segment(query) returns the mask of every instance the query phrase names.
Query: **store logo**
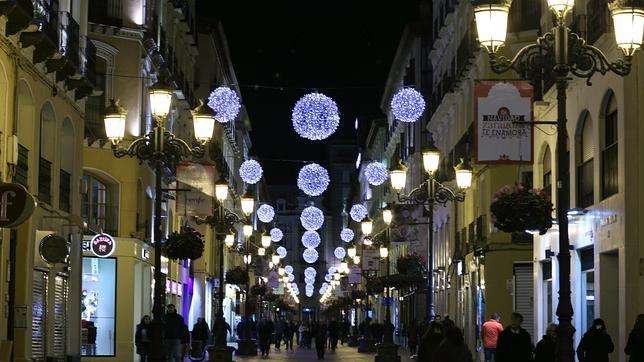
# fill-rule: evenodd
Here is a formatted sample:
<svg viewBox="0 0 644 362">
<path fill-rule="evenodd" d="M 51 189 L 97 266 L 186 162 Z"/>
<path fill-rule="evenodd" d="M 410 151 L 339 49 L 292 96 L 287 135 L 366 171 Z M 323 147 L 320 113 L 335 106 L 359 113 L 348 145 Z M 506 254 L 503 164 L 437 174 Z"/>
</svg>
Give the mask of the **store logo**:
<svg viewBox="0 0 644 362">
<path fill-rule="evenodd" d="M 32 215 L 36 204 L 33 197 L 22 185 L 11 183 L 0 183 L 0 227 L 7 228 L 11 228 L 20 225 Z"/>
<path fill-rule="evenodd" d="M 90 243 L 90 247 L 93 254 L 99 257 L 106 257 L 110 256 L 113 252 L 115 248 L 115 240 L 111 236 L 107 234 L 102 233 L 96 235 L 91 239 Z"/>
</svg>

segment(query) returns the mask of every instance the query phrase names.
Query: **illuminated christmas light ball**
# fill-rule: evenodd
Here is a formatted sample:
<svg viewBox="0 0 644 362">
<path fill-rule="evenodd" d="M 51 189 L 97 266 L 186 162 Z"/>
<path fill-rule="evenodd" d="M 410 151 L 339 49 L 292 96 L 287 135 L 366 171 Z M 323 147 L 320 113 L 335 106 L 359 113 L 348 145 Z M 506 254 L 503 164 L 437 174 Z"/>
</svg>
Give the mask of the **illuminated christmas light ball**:
<svg viewBox="0 0 644 362">
<path fill-rule="evenodd" d="M 308 248 L 303 251 L 303 257 L 305 261 L 306 262 L 310 264 L 314 263 L 318 260 L 319 256 L 318 251 L 312 248 Z"/>
<path fill-rule="evenodd" d="M 263 170 L 261 166 L 257 161 L 253 160 L 248 160 L 243 162 L 239 169 L 239 174 L 243 181 L 249 184 L 254 184 L 258 182 L 261 178 L 263 174 Z"/>
<path fill-rule="evenodd" d="M 294 269 L 291 265 L 287 265 L 283 268 L 285 269 L 285 273 L 290 274 L 292 274 L 294 270 Z"/>
<path fill-rule="evenodd" d="M 335 132 L 339 124 L 340 118 L 337 105 L 330 97 L 320 93 L 311 93 L 304 96 L 297 102 L 292 111 L 292 121 L 295 131 L 302 137 L 311 140 L 320 140 L 325 139 Z"/>
<path fill-rule="evenodd" d="M 313 295 L 313 290 L 307 290 L 306 289 L 305 294 L 307 297 L 312 297 Z"/>
<path fill-rule="evenodd" d="M 332 266 L 328 268 L 328 273 L 332 275 L 337 271 L 337 268 L 334 266 Z"/>
<path fill-rule="evenodd" d="M 315 278 L 313 277 L 305 277 L 305 283 L 308 285 L 313 284 L 315 282 Z"/>
<path fill-rule="evenodd" d="M 334 254 L 337 259 L 343 259 L 346 255 L 346 251 L 345 249 L 341 247 L 337 247 L 334 251 Z"/>
<path fill-rule="evenodd" d="M 263 204 L 257 209 L 256 213 L 260 221 L 267 223 L 273 221 L 275 214 L 274 208 L 270 205 L 266 204 Z"/>
<path fill-rule="evenodd" d="M 306 276 L 310 276 L 315 277 L 317 275 L 317 271 L 312 267 L 307 267 L 304 272 L 305 277 Z"/>
<path fill-rule="evenodd" d="M 403 122 L 415 122 L 421 117 L 425 109 L 425 102 L 421 94 L 413 88 L 403 88 L 396 93 L 392 99 L 391 104 L 391 109 L 396 119 L 397 119 Z"/>
<path fill-rule="evenodd" d="M 272 228 L 269 233 L 270 233 L 271 239 L 272 241 L 277 242 L 281 241 L 283 237 L 283 232 L 278 228 Z"/>
<path fill-rule="evenodd" d="M 208 106 L 215 111 L 215 119 L 221 123 L 226 123 L 234 120 L 237 116 L 241 107 L 240 100 L 236 92 L 228 87 L 223 86 L 217 88 L 210 93 L 208 100 Z"/>
<path fill-rule="evenodd" d="M 320 245 L 321 239 L 319 235 L 316 231 L 306 231 L 302 236 L 301 241 L 303 245 L 307 248 L 315 248 Z"/>
<path fill-rule="evenodd" d="M 288 274 L 288 278 L 289 282 L 293 282 L 295 278 L 296 277 L 292 274 Z"/>
<path fill-rule="evenodd" d="M 280 258 L 282 258 L 286 257 L 287 253 L 287 249 L 282 246 L 281 246 L 276 249 L 276 253 L 278 254 Z"/>
<path fill-rule="evenodd" d="M 357 222 L 360 222 L 367 216 L 368 212 L 367 208 L 364 205 L 360 204 L 355 204 L 351 207 L 350 211 L 350 215 L 353 220 Z"/>
<path fill-rule="evenodd" d="M 322 211 L 318 208 L 314 206 L 309 206 L 304 209 L 301 214 L 300 219 L 302 225 L 305 229 L 310 231 L 317 230 L 321 227 L 324 222 L 324 215 Z"/>
<path fill-rule="evenodd" d="M 327 170 L 323 167 L 315 163 L 311 163 L 301 168 L 298 175 L 297 184 L 299 189 L 309 196 L 319 196 L 326 190 L 329 184 L 330 180 Z"/>
<path fill-rule="evenodd" d="M 343 241 L 348 243 L 349 242 L 353 239 L 355 235 L 352 229 L 346 228 L 344 228 L 341 232 L 340 234 L 341 238 Z"/>
<path fill-rule="evenodd" d="M 324 278 L 326 282 L 330 282 L 333 278 L 330 274 L 325 275 L 325 278 Z"/>
<path fill-rule="evenodd" d="M 366 178 L 370 185 L 374 185 L 377 186 L 382 184 L 387 181 L 388 177 L 389 177 L 389 173 L 386 166 L 382 163 L 377 161 L 373 161 L 366 166 L 364 173 Z"/>
</svg>

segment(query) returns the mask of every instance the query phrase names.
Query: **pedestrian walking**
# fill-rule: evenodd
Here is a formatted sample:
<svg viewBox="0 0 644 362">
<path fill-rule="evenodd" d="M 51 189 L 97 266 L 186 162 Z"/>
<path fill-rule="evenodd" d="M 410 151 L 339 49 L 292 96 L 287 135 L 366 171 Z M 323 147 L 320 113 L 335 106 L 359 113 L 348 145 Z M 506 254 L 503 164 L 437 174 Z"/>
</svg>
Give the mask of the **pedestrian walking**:
<svg viewBox="0 0 644 362">
<path fill-rule="evenodd" d="M 314 328 L 312 329 L 314 334 L 316 350 L 317 354 L 318 360 L 324 359 L 324 356 L 327 338 L 327 329 L 325 323 L 316 323 Z"/>
<path fill-rule="evenodd" d="M 411 358 L 415 358 L 417 348 L 419 340 L 418 333 L 418 324 L 415 318 L 411 320 L 411 321 L 407 330 L 408 340 L 407 338 L 408 343 L 409 353 Z"/>
<path fill-rule="evenodd" d="M 366 317 L 359 325 L 358 327 L 360 334 L 363 338 L 368 339 L 372 336 L 370 323 L 371 325 L 371 319 L 370 317 Z"/>
<path fill-rule="evenodd" d="M 434 353 L 432 362 L 473 362 L 472 355 L 468 347 L 465 345 L 463 336 L 459 328 L 453 327 L 449 327 L 445 333 L 445 338 L 438 347 Z"/>
<path fill-rule="evenodd" d="M 223 346 L 227 345 L 227 334 L 232 332 L 230 325 L 226 321 L 222 314 L 217 314 L 215 321 L 212 328 L 215 339 L 214 344 L 217 345 Z"/>
<path fill-rule="evenodd" d="M 310 325 L 309 321 L 306 321 L 301 324 L 300 329 L 301 343 L 303 348 L 311 348 L 310 338 L 311 334 Z"/>
<path fill-rule="evenodd" d="M 281 342 L 284 337 L 284 333 L 286 328 L 286 324 L 283 318 L 279 317 L 277 321 L 275 323 L 275 351 L 279 351 L 281 347 Z"/>
<path fill-rule="evenodd" d="M 177 313 L 175 305 L 169 303 L 166 308 L 166 313 L 163 318 L 164 322 L 164 342 L 166 358 L 168 362 L 181 362 L 182 358 L 183 350 L 181 341 L 183 336 L 184 328 L 185 324 L 182 316 Z"/>
<path fill-rule="evenodd" d="M 644 314 L 639 314 L 636 319 L 636 321 L 632 331 L 630 332 L 627 343 L 625 348 L 625 352 L 629 357 L 629 362 L 640 362 L 644 361 Z"/>
<path fill-rule="evenodd" d="M 184 323 L 182 328 L 181 339 L 181 360 L 183 361 L 185 356 L 188 354 L 190 345 L 191 338 L 190 333 L 188 326 Z"/>
<path fill-rule="evenodd" d="M 520 326 L 523 321 L 523 316 L 519 313 L 511 313 L 510 325 L 499 334 L 496 352 L 496 362 L 529 362 L 533 361 L 533 349 L 530 334 Z"/>
<path fill-rule="evenodd" d="M 605 322 L 601 319 L 595 319 L 592 325 L 582 338 L 577 349 L 577 357 L 580 362 L 608 362 L 609 358 L 608 355 L 614 351 L 614 345 L 611 338 L 606 331 Z"/>
<path fill-rule="evenodd" d="M 292 321 L 288 320 L 285 323 L 284 339 L 285 345 L 285 349 L 288 350 L 293 350 L 293 336 L 295 329 L 295 325 Z"/>
<path fill-rule="evenodd" d="M 193 327 L 192 334 L 191 355 L 196 357 L 197 356 L 202 356 L 206 346 L 210 337 L 210 332 L 209 327 L 204 318 L 198 318 Z"/>
<path fill-rule="evenodd" d="M 543 337 L 537 344 L 535 350 L 535 362 L 551 362 L 555 361 L 556 354 L 555 351 L 557 335 L 557 329 L 558 325 L 554 323 L 550 323 L 547 327 L 546 333 Z"/>
<path fill-rule="evenodd" d="M 330 321 L 328 323 L 328 333 L 330 348 L 332 352 L 335 352 L 337 346 L 340 329 L 340 327 L 338 323 L 335 318 L 336 317 L 332 317 Z"/>
<path fill-rule="evenodd" d="M 496 354 L 498 339 L 499 335 L 503 330 L 503 326 L 500 322 L 500 315 L 497 313 L 493 313 L 489 320 L 484 323 L 481 330 L 481 336 L 484 348 L 485 362 L 491 362 Z"/>
<path fill-rule="evenodd" d="M 455 324 L 450 318 L 449 315 L 445 315 L 442 321 L 443 322 L 441 322 L 445 332 L 450 329 L 457 326 Z"/>
<path fill-rule="evenodd" d="M 420 343 L 418 349 L 417 360 L 424 362 L 433 362 L 434 353 L 438 348 L 442 341 L 444 337 L 444 332 L 441 324 L 437 322 L 431 322 L 428 327 L 427 331 L 420 340 Z"/>
<path fill-rule="evenodd" d="M 270 343 L 273 332 L 273 326 L 267 318 L 263 318 L 257 325 L 257 332 L 260 350 L 262 354 L 262 357 L 268 356 L 270 351 Z"/>
<path fill-rule="evenodd" d="M 135 339 L 136 352 L 140 357 L 140 362 L 147 362 L 149 358 L 150 352 L 150 334 L 149 327 L 150 329 L 151 320 L 148 315 L 144 315 L 140 323 L 136 326 Z"/>
</svg>

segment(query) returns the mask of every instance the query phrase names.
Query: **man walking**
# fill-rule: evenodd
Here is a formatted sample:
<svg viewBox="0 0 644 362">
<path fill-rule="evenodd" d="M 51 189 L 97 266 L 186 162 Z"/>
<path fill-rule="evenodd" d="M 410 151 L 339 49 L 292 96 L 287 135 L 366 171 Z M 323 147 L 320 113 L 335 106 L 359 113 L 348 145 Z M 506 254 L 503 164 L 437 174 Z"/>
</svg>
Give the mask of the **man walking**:
<svg viewBox="0 0 644 362">
<path fill-rule="evenodd" d="M 511 314 L 511 319 L 510 326 L 499 334 L 496 355 L 496 362 L 514 362 L 518 361 L 525 362 L 533 362 L 533 349 L 530 335 L 525 329 L 521 328 L 521 323 L 523 322 L 523 318 L 521 314 L 515 312 Z"/>
<path fill-rule="evenodd" d="M 500 318 L 499 313 L 494 313 L 488 321 L 483 324 L 481 332 L 481 336 L 483 343 L 485 358 L 485 362 L 491 362 L 494 356 L 496 361 L 496 353 L 498 341 L 498 337 L 503 330 L 503 325 L 499 322 Z"/>
<path fill-rule="evenodd" d="M 166 313 L 163 318 L 164 320 L 164 343 L 166 355 L 166 359 L 170 362 L 181 362 L 183 357 L 183 353 L 181 341 L 185 324 L 182 316 L 177 313 L 175 305 L 169 303 L 166 308 Z"/>
<path fill-rule="evenodd" d="M 340 328 L 338 323 L 335 318 L 336 317 L 332 317 L 328 324 L 328 335 L 330 344 L 330 348 L 332 352 L 335 352 L 336 348 L 337 348 L 339 329 Z"/>
</svg>

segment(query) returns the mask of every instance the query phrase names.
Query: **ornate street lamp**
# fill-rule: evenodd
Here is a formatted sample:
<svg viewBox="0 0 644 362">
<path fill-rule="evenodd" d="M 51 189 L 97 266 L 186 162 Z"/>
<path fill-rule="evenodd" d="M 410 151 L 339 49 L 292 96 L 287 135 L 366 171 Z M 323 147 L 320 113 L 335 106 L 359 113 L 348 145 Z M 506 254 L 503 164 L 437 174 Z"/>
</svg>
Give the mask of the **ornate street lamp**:
<svg viewBox="0 0 644 362">
<path fill-rule="evenodd" d="M 361 223 L 361 229 L 362 233 L 366 236 L 368 236 L 372 233 L 373 227 L 373 221 L 367 216 Z"/>
<path fill-rule="evenodd" d="M 135 157 L 141 161 L 147 161 L 154 168 L 155 174 L 154 233 L 154 281 L 155 281 L 152 313 L 153 317 L 150 333 L 151 347 L 151 361 L 164 361 L 164 347 L 162 338 L 166 277 L 161 271 L 162 222 L 161 218 L 162 184 L 162 170 L 165 165 L 175 164 L 182 158 L 191 156 L 200 158 L 204 153 L 204 144 L 212 138 L 212 128 L 209 135 L 206 131 L 209 117 L 214 118 L 214 114 L 203 108 L 197 107 L 193 112 L 196 140 L 191 147 L 187 142 L 176 137 L 166 128 L 165 121 L 170 109 L 172 99 L 173 89 L 166 82 L 160 81 L 149 88 L 150 105 L 154 123 L 152 131 L 147 134 L 132 141 L 127 148 L 123 147 L 122 142 L 124 138 L 127 110 L 120 106 L 118 100 L 111 100 L 110 105 L 105 111 L 104 121 L 106 135 L 111 143 L 113 153 L 116 158 L 129 157 Z"/>
<path fill-rule="evenodd" d="M 500 6 L 480 2 L 475 8 L 477 27 L 482 46 L 487 49 L 492 70 L 497 73 L 513 70 L 522 78 L 539 81 L 545 76 L 555 81 L 557 94 L 557 173 L 557 219 L 559 227 L 559 301 L 556 313 L 559 320 L 557 344 L 558 361 L 574 361 L 573 337 L 575 330 L 572 324 L 573 310 L 571 299 L 570 274 L 570 256 L 567 212 L 570 207 L 569 159 L 567 154 L 566 109 L 566 91 L 570 74 L 587 80 L 586 84 L 590 84 L 590 80 L 598 71 L 601 75 L 611 72 L 621 76 L 629 75 L 634 54 L 642 45 L 642 36 L 644 32 L 644 9 L 639 6 L 623 6 L 621 1 L 615 1 L 608 5 L 613 19 L 616 44 L 623 52 L 623 58 L 611 63 L 601 50 L 587 43 L 583 38 L 571 31 L 565 23 L 565 15 L 574 7 L 574 0 L 547 0 L 548 5 L 556 17 L 556 25 L 533 43 L 521 48 L 512 59 L 496 54 L 497 50 L 504 45 L 509 9 L 509 2 L 505 2 Z"/>
</svg>

